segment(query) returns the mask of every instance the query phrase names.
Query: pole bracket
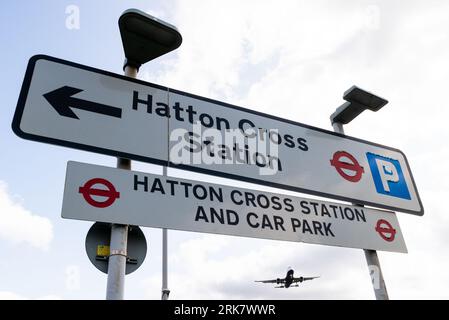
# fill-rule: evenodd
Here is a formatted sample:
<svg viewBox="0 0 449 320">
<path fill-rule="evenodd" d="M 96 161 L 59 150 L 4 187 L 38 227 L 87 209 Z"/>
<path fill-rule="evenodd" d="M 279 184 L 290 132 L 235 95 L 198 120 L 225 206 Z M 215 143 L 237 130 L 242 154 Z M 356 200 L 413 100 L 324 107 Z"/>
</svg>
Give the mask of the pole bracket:
<svg viewBox="0 0 449 320">
<path fill-rule="evenodd" d="M 167 300 L 169 298 L 170 290 L 166 288 L 163 288 L 162 291 L 162 300 Z"/>
<path fill-rule="evenodd" d="M 126 250 L 122 250 L 112 249 L 109 256 L 113 256 L 118 255 L 122 256 L 127 257 L 127 253 Z"/>
</svg>

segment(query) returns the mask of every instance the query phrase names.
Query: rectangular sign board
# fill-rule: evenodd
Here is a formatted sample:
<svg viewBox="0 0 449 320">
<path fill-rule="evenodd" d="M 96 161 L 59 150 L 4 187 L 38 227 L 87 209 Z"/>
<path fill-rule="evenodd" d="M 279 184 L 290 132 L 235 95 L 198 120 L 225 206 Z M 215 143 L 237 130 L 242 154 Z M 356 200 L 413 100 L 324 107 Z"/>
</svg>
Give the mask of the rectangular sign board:
<svg viewBox="0 0 449 320">
<path fill-rule="evenodd" d="M 266 114 L 115 74 L 51 57 L 41 55 L 32 57 L 29 62 L 12 126 L 15 133 L 22 138 L 137 160 L 229 178 L 392 210 L 422 215 L 424 211 L 405 155 L 399 150 Z"/>
<path fill-rule="evenodd" d="M 395 214 L 391 212 L 309 199 L 202 182 L 74 162 L 68 162 L 62 210 L 62 218 L 124 224 L 198 232 L 239 236 L 337 246 L 399 252 L 408 252 Z"/>
</svg>

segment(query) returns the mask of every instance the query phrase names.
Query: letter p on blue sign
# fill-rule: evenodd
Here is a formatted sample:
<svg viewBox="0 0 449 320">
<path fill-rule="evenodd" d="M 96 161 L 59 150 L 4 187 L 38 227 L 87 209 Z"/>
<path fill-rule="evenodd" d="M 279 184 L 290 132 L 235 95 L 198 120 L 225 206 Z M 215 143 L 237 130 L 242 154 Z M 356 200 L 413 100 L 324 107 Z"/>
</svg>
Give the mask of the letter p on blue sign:
<svg viewBox="0 0 449 320">
<path fill-rule="evenodd" d="M 378 193 L 395 197 L 411 200 L 411 198 L 402 170 L 399 161 L 389 158 L 368 152 L 367 157 L 376 189 Z"/>
</svg>

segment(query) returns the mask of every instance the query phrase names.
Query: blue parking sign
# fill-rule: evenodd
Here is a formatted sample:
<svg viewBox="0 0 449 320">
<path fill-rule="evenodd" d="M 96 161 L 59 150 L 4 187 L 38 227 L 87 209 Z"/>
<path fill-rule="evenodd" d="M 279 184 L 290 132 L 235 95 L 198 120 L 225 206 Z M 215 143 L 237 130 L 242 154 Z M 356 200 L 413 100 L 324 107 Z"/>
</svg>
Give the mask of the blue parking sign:
<svg viewBox="0 0 449 320">
<path fill-rule="evenodd" d="M 394 159 L 389 158 L 369 152 L 366 154 L 376 189 L 378 193 L 403 199 L 412 200 L 402 171 L 399 161 Z"/>
</svg>

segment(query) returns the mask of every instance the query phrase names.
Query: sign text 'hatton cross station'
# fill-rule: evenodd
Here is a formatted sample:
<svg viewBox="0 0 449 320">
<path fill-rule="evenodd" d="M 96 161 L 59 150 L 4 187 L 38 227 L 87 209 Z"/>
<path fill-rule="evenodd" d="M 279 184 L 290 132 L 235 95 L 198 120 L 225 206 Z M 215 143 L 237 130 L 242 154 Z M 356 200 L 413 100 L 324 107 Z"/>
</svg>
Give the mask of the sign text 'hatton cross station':
<svg viewBox="0 0 449 320">
<path fill-rule="evenodd" d="M 136 160 L 179 168 L 341 200 L 419 215 L 423 215 L 423 208 L 405 155 L 399 150 L 299 123 L 142 81 L 47 56 L 38 55 L 30 58 L 13 122 L 13 131 L 22 138 L 60 145 Z"/>
</svg>

